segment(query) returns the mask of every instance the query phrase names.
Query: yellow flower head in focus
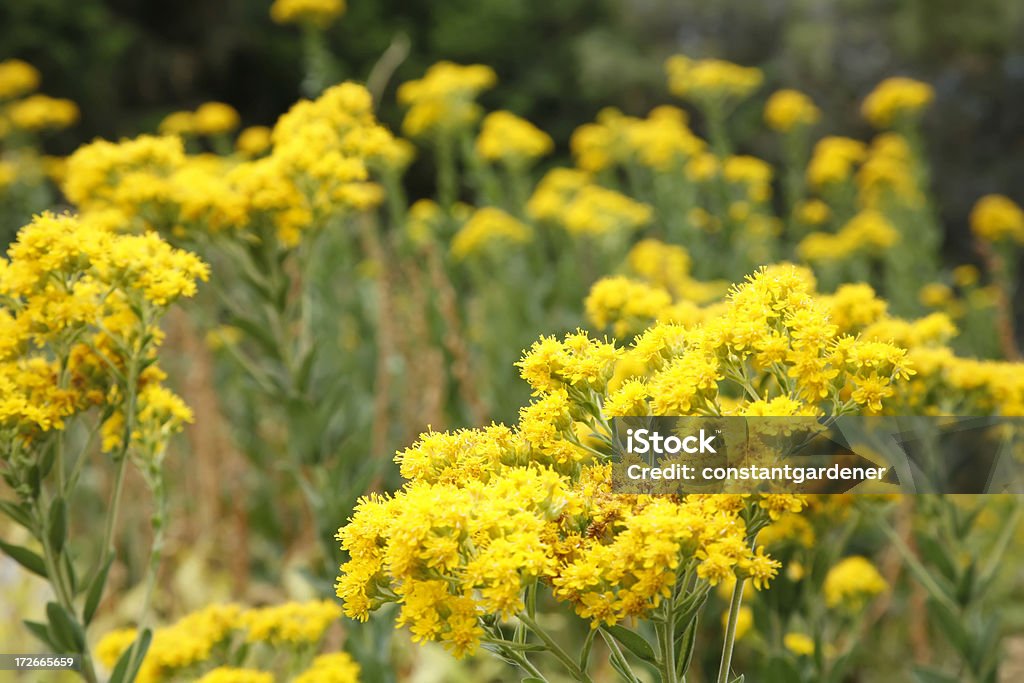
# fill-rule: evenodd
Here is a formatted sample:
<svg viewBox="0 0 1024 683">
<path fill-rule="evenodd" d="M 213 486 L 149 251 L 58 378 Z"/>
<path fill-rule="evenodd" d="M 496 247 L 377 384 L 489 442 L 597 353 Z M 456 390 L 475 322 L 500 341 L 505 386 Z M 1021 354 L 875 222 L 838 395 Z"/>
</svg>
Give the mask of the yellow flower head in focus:
<svg viewBox="0 0 1024 683">
<path fill-rule="evenodd" d="M 972 231 L 977 237 L 990 242 L 998 242 L 1006 240 L 1011 240 L 1019 244 L 1024 244 L 1024 212 L 1019 205 L 1004 195 L 991 194 L 983 197 L 976 202 L 970 214 L 970 226 Z"/>
<path fill-rule="evenodd" d="M 790 89 L 783 89 L 772 94 L 766 103 L 764 111 L 764 120 L 769 127 L 779 132 L 787 133 L 795 129 L 809 126 L 819 122 L 821 115 L 821 111 L 807 95 L 799 91 Z"/>
<path fill-rule="evenodd" d="M 346 10 L 346 0 L 275 0 L 270 10 L 271 19 L 278 24 L 303 23 L 312 25 L 322 29 L 327 27 Z"/>
<path fill-rule="evenodd" d="M 27 62 L 17 59 L 8 59 L 0 62 L 0 100 L 4 100 L 14 98 L 36 90 L 40 82 L 40 75 L 37 69 Z"/>
<path fill-rule="evenodd" d="M 203 135 L 217 135 L 233 131 L 239 126 L 240 120 L 238 112 L 230 105 L 220 102 L 208 102 L 199 106 L 193 114 L 193 123 L 196 133 Z"/>
<path fill-rule="evenodd" d="M 893 77 L 884 80 L 865 98 L 861 110 L 864 117 L 877 128 L 888 128 L 901 119 L 916 116 L 934 100 L 934 90 L 930 84 L 904 77 Z"/>
<path fill-rule="evenodd" d="M 481 130 L 476 141 L 476 151 L 483 158 L 490 162 L 501 161 L 514 165 L 522 165 L 548 154 L 553 150 L 554 144 L 549 135 L 526 120 L 506 111 L 496 111 L 488 114 L 483 120 Z"/>
</svg>

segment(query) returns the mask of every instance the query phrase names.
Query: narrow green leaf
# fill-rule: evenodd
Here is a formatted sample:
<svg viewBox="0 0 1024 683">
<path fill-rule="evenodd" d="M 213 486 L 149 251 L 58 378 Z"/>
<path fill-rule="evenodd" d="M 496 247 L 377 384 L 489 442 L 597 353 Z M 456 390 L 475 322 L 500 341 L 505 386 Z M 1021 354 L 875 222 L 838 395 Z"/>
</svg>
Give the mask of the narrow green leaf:
<svg viewBox="0 0 1024 683">
<path fill-rule="evenodd" d="M 654 651 L 648 642 L 640 635 L 622 626 L 615 625 L 613 626 L 605 626 L 601 628 L 610 634 L 621 644 L 640 659 L 652 663 L 656 663 L 657 661 Z"/>
<path fill-rule="evenodd" d="M 41 475 L 39 466 L 35 463 L 27 471 L 26 481 L 30 488 L 33 500 L 39 497 L 41 490 Z"/>
<path fill-rule="evenodd" d="M 151 630 L 146 628 L 135 642 L 133 647 L 126 649 L 114 666 L 109 683 L 130 683 L 135 677 L 149 647 L 152 636 Z M 134 657 L 132 657 L 134 648 Z"/>
<path fill-rule="evenodd" d="M 84 651 L 85 645 L 84 631 L 71 614 L 61 605 L 55 602 L 47 602 L 46 611 L 51 634 L 55 643 L 60 647 L 62 653 L 80 653 Z"/>
<path fill-rule="evenodd" d="M 522 679 L 521 683 L 546 683 L 543 680 L 535 677 L 528 677 Z"/>
<path fill-rule="evenodd" d="M 589 662 L 591 650 L 597 634 L 597 629 L 590 629 L 583 646 L 581 652 L 579 665 L 581 670 L 586 671 L 589 669 Z"/>
<path fill-rule="evenodd" d="M 49 578 L 44 559 L 34 552 L 23 547 L 10 544 L 0 540 L 0 549 L 6 554 L 21 565 L 26 569 L 44 578 Z"/>
<path fill-rule="evenodd" d="M 109 571 L 114 559 L 114 554 L 109 554 L 103 565 L 92 581 L 88 589 L 83 609 L 83 621 L 85 625 L 89 625 L 101 600 L 106 583 Z"/>
<path fill-rule="evenodd" d="M 29 620 L 23 620 L 24 624 L 33 635 L 55 652 L 59 649 L 52 639 L 46 624 Z"/>
<path fill-rule="evenodd" d="M 60 554 L 63 549 L 67 534 L 67 509 L 63 497 L 57 495 L 51 503 L 49 514 L 49 526 L 47 534 L 51 547 L 56 554 Z"/>
<path fill-rule="evenodd" d="M 51 471 L 57 455 L 57 449 L 51 440 L 51 445 L 43 449 L 42 455 L 39 461 L 39 473 L 41 477 L 45 477 Z"/>
<path fill-rule="evenodd" d="M 677 676 L 683 677 L 688 669 L 694 655 L 698 623 L 699 620 L 696 616 L 689 624 L 683 635 L 682 642 L 682 648 L 679 653 L 677 669 Z"/>
<path fill-rule="evenodd" d="M 7 501 L 0 500 L 0 512 L 5 514 L 21 526 L 33 532 L 33 526 L 30 514 L 24 506 Z"/>
<path fill-rule="evenodd" d="M 745 679 L 745 675 L 741 674 L 741 675 L 734 679 L 731 683 L 743 683 Z"/>
</svg>

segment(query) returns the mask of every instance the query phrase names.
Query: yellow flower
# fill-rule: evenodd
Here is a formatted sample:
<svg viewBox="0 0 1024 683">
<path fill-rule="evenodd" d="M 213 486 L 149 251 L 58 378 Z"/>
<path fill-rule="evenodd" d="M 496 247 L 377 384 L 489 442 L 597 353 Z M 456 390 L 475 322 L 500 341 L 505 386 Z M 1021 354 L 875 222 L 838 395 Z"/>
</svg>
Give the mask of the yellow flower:
<svg viewBox="0 0 1024 683">
<path fill-rule="evenodd" d="M 812 656 L 815 651 L 814 640 L 806 634 L 794 632 L 790 632 L 784 635 L 783 643 L 786 649 L 798 656 Z"/>
<path fill-rule="evenodd" d="M 24 99 L 18 100 L 8 106 L 6 114 L 11 124 L 16 128 L 31 131 L 38 131 L 46 129 L 61 129 L 69 127 L 78 121 L 79 115 L 79 108 L 72 100 L 53 98 L 40 94 L 34 94 Z"/>
<path fill-rule="evenodd" d="M 807 95 L 799 91 L 788 89 L 783 89 L 772 94 L 766 103 L 764 111 L 764 119 L 768 126 L 774 130 L 785 133 L 817 123 L 821 116 L 821 112 Z"/>
<path fill-rule="evenodd" d="M 197 683 L 274 683 L 274 678 L 273 674 L 254 669 L 221 666 L 213 669 L 196 679 Z"/>
<path fill-rule="evenodd" d="M 158 131 L 163 135 L 188 135 L 195 134 L 196 130 L 195 123 L 195 113 L 188 111 L 175 111 L 165 116 L 158 125 Z"/>
<path fill-rule="evenodd" d="M 758 68 L 743 67 L 724 60 L 714 59 L 693 60 L 682 55 L 675 55 L 667 59 L 665 64 L 670 92 L 676 96 L 690 98 L 700 102 L 720 101 L 725 102 L 743 100 L 759 88 L 763 81 L 763 74 Z"/>
<path fill-rule="evenodd" d="M 979 199 L 972 209 L 970 216 L 970 224 L 972 232 L 981 239 L 992 242 L 999 242 L 1005 240 L 1011 240 L 1019 244 L 1024 244 L 1024 210 L 1018 205 L 1006 196 L 995 194 L 990 194 Z"/>
<path fill-rule="evenodd" d="M 271 128 L 264 126 L 251 126 L 242 130 L 239 134 L 236 140 L 236 150 L 244 156 L 252 158 L 259 155 L 269 149 L 272 143 L 271 136 Z"/>
<path fill-rule="evenodd" d="M 346 11 L 346 0 L 275 0 L 270 10 L 270 14 L 273 21 L 280 24 L 295 23 L 308 23 L 322 29 L 330 25 L 334 20 Z"/>
<path fill-rule="evenodd" d="M 845 558 L 832 567 L 826 576 L 823 588 L 827 605 L 832 608 L 841 607 L 852 612 L 856 612 L 862 609 L 867 600 L 887 590 L 889 585 L 869 560 L 860 556 L 851 556 Z"/>
<path fill-rule="evenodd" d="M 454 258 L 461 260 L 504 246 L 528 243 L 532 238 L 532 231 L 530 227 L 503 211 L 494 207 L 484 207 L 477 210 L 453 238 L 451 245 L 451 253 Z"/>
<path fill-rule="evenodd" d="M 553 141 L 547 134 L 528 121 L 506 111 L 496 111 L 489 114 L 484 118 L 481 129 L 476 141 L 476 150 L 481 157 L 489 161 L 502 161 L 516 165 L 521 165 L 550 153 L 553 149 Z"/>
<path fill-rule="evenodd" d="M 866 145 L 862 142 L 844 137 L 831 136 L 820 139 L 815 147 L 807 169 L 807 180 L 813 187 L 821 187 L 847 180 L 852 176 L 854 165 L 863 161 L 866 156 Z"/>
<path fill-rule="evenodd" d="M 917 115 L 920 111 L 929 105 L 934 98 L 934 91 L 929 84 L 903 77 L 891 77 L 879 83 L 863 102 L 861 111 L 865 118 L 876 127 L 883 128 L 890 127 L 899 120 Z"/>
<path fill-rule="evenodd" d="M 309 668 L 299 674 L 294 678 L 292 683 L 359 683 L 360 666 L 346 652 L 339 652 L 320 655 L 315 658 Z"/>
<path fill-rule="evenodd" d="M 193 114 L 193 124 L 196 133 L 202 135 L 216 135 L 229 132 L 237 128 L 240 122 L 239 114 L 234 108 L 227 104 L 220 102 L 208 102 L 199 106 Z"/>
<path fill-rule="evenodd" d="M 479 117 L 481 111 L 474 98 L 481 92 L 494 86 L 497 79 L 492 68 L 482 65 L 464 66 L 445 61 L 432 65 L 422 79 L 406 82 L 399 86 L 397 96 L 399 103 L 410 107 L 402 123 L 402 130 L 410 137 L 419 137 L 442 131 L 460 130 L 474 123 Z"/>
<path fill-rule="evenodd" d="M 294 644 L 319 642 L 327 628 L 341 616 L 342 610 L 334 601 L 325 600 L 300 603 L 290 602 L 279 605 L 248 610 L 241 615 L 241 622 L 247 630 L 247 640 L 251 642 L 267 642 L 273 644 L 289 643 Z"/>
<path fill-rule="evenodd" d="M 0 100 L 11 99 L 33 91 L 40 85 L 40 73 L 30 64 L 18 59 L 8 59 L 0 62 Z"/>
</svg>

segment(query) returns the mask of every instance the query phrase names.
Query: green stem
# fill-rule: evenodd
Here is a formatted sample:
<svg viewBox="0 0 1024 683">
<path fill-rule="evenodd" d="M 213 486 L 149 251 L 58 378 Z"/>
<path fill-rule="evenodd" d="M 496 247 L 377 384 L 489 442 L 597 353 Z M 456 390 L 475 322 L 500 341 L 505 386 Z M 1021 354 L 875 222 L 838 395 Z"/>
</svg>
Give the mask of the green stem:
<svg viewBox="0 0 1024 683">
<path fill-rule="evenodd" d="M 566 668 L 574 677 L 578 681 L 585 683 L 594 683 L 589 675 L 579 667 L 576 661 L 567 654 L 550 636 L 539 624 L 523 612 L 517 616 L 528 628 L 542 640 L 549 650 Z"/>
<path fill-rule="evenodd" d="M 745 579 L 737 578 L 734 587 L 730 603 L 729 615 L 726 630 L 717 683 L 728 683 L 729 674 L 736 635 L 736 631 L 745 583 Z"/>
</svg>

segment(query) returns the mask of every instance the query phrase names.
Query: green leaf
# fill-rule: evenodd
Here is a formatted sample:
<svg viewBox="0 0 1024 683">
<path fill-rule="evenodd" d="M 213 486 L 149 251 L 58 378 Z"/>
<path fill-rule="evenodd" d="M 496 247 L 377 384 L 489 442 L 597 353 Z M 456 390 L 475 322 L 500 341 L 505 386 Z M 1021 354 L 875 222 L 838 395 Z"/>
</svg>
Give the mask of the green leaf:
<svg viewBox="0 0 1024 683">
<path fill-rule="evenodd" d="M 26 569 L 44 578 L 49 578 L 44 559 L 34 552 L 24 547 L 10 544 L 0 540 L 0 549 L 6 554 L 21 565 Z"/>
<path fill-rule="evenodd" d="M 959 615 L 955 614 L 940 601 L 929 598 L 929 614 L 939 626 L 950 643 L 963 657 L 967 658 L 972 650 L 970 638 Z"/>
<path fill-rule="evenodd" d="M 149 647 L 152 636 L 151 630 L 147 628 L 140 635 L 133 645 L 126 649 L 116 663 L 112 672 L 109 683 L 129 683 L 134 680 Z M 135 656 L 131 657 L 134 649 Z"/>
<path fill-rule="evenodd" d="M 597 633 L 597 629 L 589 629 L 589 632 L 582 647 L 579 664 L 581 670 L 586 671 L 589 669 L 589 660 L 593 644 L 596 638 Z"/>
<path fill-rule="evenodd" d="M 90 624 L 97 608 L 101 600 L 109 571 L 114 559 L 113 552 L 109 555 L 89 586 L 83 608 L 83 621 L 86 625 Z"/>
<path fill-rule="evenodd" d="M 696 616 L 688 625 L 682 636 L 682 648 L 678 657 L 677 674 L 681 679 L 684 676 L 689 667 L 695 651 L 695 646 L 699 620 Z"/>
<path fill-rule="evenodd" d="M 33 526 L 30 514 L 24 506 L 7 501 L 0 500 L 0 512 L 4 513 L 14 521 L 31 532 L 33 531 Z"/>
<path fill-rule="evenodd" d="M 57 455 L 57 449 L 52 441 L 50 446 L 43 449 L 41 457 L 39 461 L 39 473 L 41 477 L 44 477 L 51 471 Z"/>
<path fill-rule="evenodd" d="M 949 675 L 937 670 L 925 667 L 916 667 L 912 672 L 914 679 L 917 683 L 958 683 L 959 678 Z"/>
<path fill-rule="evenodd" d="M 35 464 L 28 468 L 26 479 L 31 491 L 32 498 L 36 500 L 39 496 L 41 491 L 41 475 L 39 466 Z"/>
<path fill-rule="evenodd" d="M 85 637 L 83 629 L 69 612 L 61 604 L 54 602 L 47 602 L 46 610 L 51 635 L 55 644 L 58 645 L 61 653 L 82 653 L 85 648 Z"/>
<path fill-rule="evenodd" d="M 741 674 L 741 675 L 734 679 L 731 683 L 743 683 L 745 679 L 745 675 Z"/>
<path fill-rule="evenodd" d="M 642 660 L 652 663 L 657 663 L 657 659 L 653 650 L 649 643 L 640 635 L 630 630 L 618 625 L 601 627 L 632 653 Z"/>
<path fill-rule="evenodd" d="M 51 504 L 49 514 L 49 527 L 47 531 L 47 535 L 53 552 L 59 555 L 63 549 L 67 534 L 67 508 L 63 497 L 57 496 Z"/>
<path fill-rule="evenodd" d="M 921 534 L 915 536 L 915 541 L 919 551 L 924 559 L 939 570 L 947 581 L 951 583 L 956 582 L 958 573 L 957 569 L 950 558 L 948 552 L 931 536 Z"/>
<path fill-rule="evenodd" d="M 46 624 L 29 620 L 23 620 L 24 624 L 29 631 L 52 650 L 56 652 L 59 648 L 53 642 Z"/>
<path fill-rule="evenodd" d="M 540 679 L 535 677 L 528 677 L 522 679 L 521 683 L 545 683 L 544 679 Z"/>
</svg>

